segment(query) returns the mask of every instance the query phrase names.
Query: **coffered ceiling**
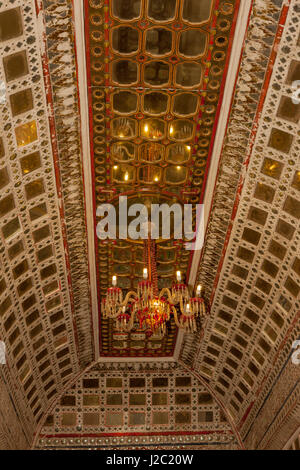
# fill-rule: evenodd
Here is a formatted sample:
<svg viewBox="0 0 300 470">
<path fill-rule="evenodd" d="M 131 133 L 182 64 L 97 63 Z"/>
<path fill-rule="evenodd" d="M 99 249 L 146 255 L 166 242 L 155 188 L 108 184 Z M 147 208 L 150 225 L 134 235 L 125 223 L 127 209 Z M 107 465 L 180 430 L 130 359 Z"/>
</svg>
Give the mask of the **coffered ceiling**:
<svg viewBox="0 0 300 470">
<path fill-rule="evenodd" d="M 34 439 L 37 446 L 61 447 L 67 433 L 79 434 L 78 446 L 104 446 L 112 443 L 86 441 L 98 412 L 104 429 L 110 424 L 102 414 L 106 395 L 116 395 L 114 432 L 119 434 L 121 423 L 130 427 L 130 421 L 148 436 L 153 418 L 158 437 L 166 425 L 170 437 L 183 418 L 186 433 L 195 431 L 197 445 L 203 444 L 201 437 L 207 432 L 215 446 L 270 448 L 284 445 L 299 425 L 299 369 L 291 360 L 294 342 L 299 336 L 299 221 L 300 215 L 299 176 L 299 103 L 292 103 L 293 83 L 300 79 L 300 1 L 200 0 L 175 0 L 60 0 L 5 0 L 0 3 L 0 331 L 0 338 L 7 346 L 7 366 L 0 365 L 0 448 L 29 447 Z M 124 193 L 133 201 L 166 201 L 205 204 L 206 241 L 202 252 L 185 251 L 182 239 L 159 242 L 157 250 L 159 287 L 169 286 L 179 268 L 191 285 L 201 281 L 212 304 L 211 316 L 203 333 L 181 336 L 171 322 L 165 340 L 148 340 L 142 330 L 120 337 L 110 322 L 101 317 L 99 304 L 114 273 L 124 289 L 135 286 L 141 275 L 144 261 L 142 246 L 129 240 L 103 244 L 96 237 L 96 208 L 100 203 L 116 201 Z M 137 372 L 148 388 L 143 399 L 150 403 L 156 393 L 168 395 L 168 401 L 154 418 L 149 410 L 139 410 L 145 417 L 128 417 L 124 406 L 139 390 L 110 391 L 105 378 L 120 378 L 126 382 Z M 84 380 L 96 379 L 103 394 L 95 409 L 77 412 L 82 387 L 91 398 L 94 388 L 83 385 Z M 189 381 L 194 389 L 191 400 L 206 416 L 188 412 L 174 395 L 189 395 L 183 384 Z M 167 389 L 157 391 L 149 376 L 168 379 Z M 196 402 L 201 394 L 210 395 L 211 403 Z M 225 440 L 220 444 L 218 429 L 224 431 Z M 168 409 L 174 400 L 176 410 Z"/>
<path fill-rule="evenodd" d="M 90 146 L 94 209 L 103 203 L 117 201 L 118 194 L 128 194 L 132 203 L 199 203 L 203 201 L 218 122 L 239 6 L 239 2 L 204 1 L 200 11 L 197 1 L 137 1 L 121 2 L 117 0 L 110 2 L 86 1 L 83 14 L 85 19 L 87 82 L 88 91 Z M 136 288 L 142 277 L 144 262 L 144 247 L 128 240 L 105 243 L 96 239 L 98 303 L 111 283 L 112 275 L 118 275 L 118 285 L 124 289 Z M 113 322 L 100 316 L 100 356 L 118 357 L 160 357 L 173 356 L 177 334 L 175 323 L 171 320 L 167 337 L 162 340 L 152 337 L 148 339 L 144 330 L 121 335 L 113 328 Z M 174 282 L 176 270 L 187 273 L 192 257 L 184 248 L 184 240 L 171 240 L 158 244 L 157 265 L 159 288 L 168 287 Z"/>
</svg>

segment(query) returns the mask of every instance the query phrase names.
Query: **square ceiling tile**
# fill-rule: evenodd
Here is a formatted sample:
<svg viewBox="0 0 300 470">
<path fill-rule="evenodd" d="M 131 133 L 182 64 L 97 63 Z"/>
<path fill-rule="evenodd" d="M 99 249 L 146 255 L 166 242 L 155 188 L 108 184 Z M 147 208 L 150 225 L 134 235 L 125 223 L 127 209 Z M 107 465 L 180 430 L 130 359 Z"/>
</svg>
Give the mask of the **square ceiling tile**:
<svg viewBox="0 0 300 470">
<path fill-rule="evenodd" d="M 290 134 L 286 132 L 276 128 L 273 128 L 271 132 L 270 140 L 268 145 L 273 148 L 281 152 L 288 153 L 289 153 L 290 150 L 292 145 L 293 139 L 293 135 Z"/>
<path fill-rule="evenodd" d="M 6 10 L 0 13 L 0 41 L 4 41 L 18 37 L 23 34 L 23 29 L 21 13 L 20 7 L 14 9 Z"/>
<path fill-rule="evenodd" d="M 275 160 L 269 158 L 265 158 L 263 164 L 261 171 L 264 174 L 268 176 L 277 180 L 279 180 L 281 176 L 283 169 L 284 165 L 282 163 Z"/>
<path fill-rule="evenodd" d="M 300 103 L 298 104 L 293 103 L 291 97 L 282 96 L 281 99 L 277 113 L 277 116 L 285 120 L 290 121 L 295 123 L 299 123 L 298 122 L 300 118 Z"/>
<path fill-rule="evenodd" d="M 294 177 L 292 184 L 292 187 L 298 190 L 299 192 L 300 190 L 300 171 L 296 171 Z"/>
<path fill-rule="evenodd" d="M 22 51 L 5 57 L 3 59 L 4 70 L 7 82 L 14 80 L 23 76 L 29 73 L 26 51 Z"/>
<path fill-rule="evenodd" d="M 29 111 L 33 108 L 33 98 L 32 91 L 29 87 L 29 89 L 23 90 L 14 94 L 10 96 L 10 101 L 12 113 L 13 116 L 16 116 L 20 114 L 25 113 Z"/>
<path fill-rule="evenodd" d="M 254 197 L 267 203 L 272 203 L 275 195 L 275 189 L 270 186 L 266 185 L 262 183 L 258 183 L 255 190 Z"/>
<path fill-rule="evenodd" d="M 28 145 L 32 143 L 38 139 L 37 129 L 37 125 L 36 121 L 32 121 L 27 123 L 26 123 L 16 127 L 15 131 L 17 143 L 18 147 L 22 147 Z"/>
<path fill-rule="evenodd" d="M 290 66 L 286 82 L 287 84 L 291 84 L 295 81 L 300 79 L 300 61 L 292 60 Z"/>
</svg>

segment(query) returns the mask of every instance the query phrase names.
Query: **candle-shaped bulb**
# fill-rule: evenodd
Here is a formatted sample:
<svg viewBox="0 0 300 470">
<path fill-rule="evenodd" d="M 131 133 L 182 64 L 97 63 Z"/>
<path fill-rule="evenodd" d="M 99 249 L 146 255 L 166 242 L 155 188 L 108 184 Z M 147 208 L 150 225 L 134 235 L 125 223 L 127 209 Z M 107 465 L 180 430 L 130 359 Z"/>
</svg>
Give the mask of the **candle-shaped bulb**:
<svg viewBox="0 0 300 470">
<path fill-rule="evenodd" d="M 125 314 L 126 310 L 126 308 L 124 305 L 122 309 L 123 314 Z"/>
<path fill-rule="evenodd" d="M 112 283 L 113 287 L 116 287 L 117 285 L 117 276 L 114 275 L 112 278 Z"/>
<path fill-rule="evenodd" d="M 146 281 L 148 278 L 148 269 L 146 268 L 144 268 L 143 273 L 143 277 Z"/>
<path fill-rule="evenodd" d="M 198 285 L 196 290 L 196 294 L 199 298 L 201 296 L 202 292 L 202 286 L 200 285 Z"/>
<path fill-rule="evenodd" d="M 190 313 L 190 304 L 186 304 L 186 313 Z"/>
<path fill-rule="evenodd" d="M 179 271 L 176 272 L 177 281 L 180 282 L 181 280 L 181 272 Z"/>
</svg>

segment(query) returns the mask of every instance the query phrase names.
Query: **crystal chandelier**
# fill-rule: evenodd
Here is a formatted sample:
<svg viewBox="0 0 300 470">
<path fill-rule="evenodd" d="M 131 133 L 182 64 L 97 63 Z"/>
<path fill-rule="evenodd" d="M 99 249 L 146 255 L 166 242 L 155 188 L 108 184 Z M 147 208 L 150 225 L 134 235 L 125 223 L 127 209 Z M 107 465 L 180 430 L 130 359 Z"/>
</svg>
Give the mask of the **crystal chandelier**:
<svg viewBox="0 0 300 470">
<path fill-rule="evenodd" d="M 163 288 L 159 293 L 158 288 L 156 262 L 156 248 L 155 241 L 148 240 L 144 242 L 145 255 L 147 266 L 143 272 L 143 281 L 139 282 L 137 291 L 130 291 L 124 296 L 122 290 L 117 285 L 117 276 L 112 276 L 112 287 L 108 288 L 106 296 L 102 301 L 101 308 L 104 318 L 109 318 L 115 320 L 116 324 L 116 329 L 121 332 L 128 332 L 137 327 L 141 329 L 146 329 L 150 334 L 154 334 L 163 337 L 167 330 L 166 325 L 172 314 L 178 328 L 183 329 L 185 332 L 192 333 L 197 331 L 199 323 L 201 324 L 209 312 L 209 306 L 203 296 L 203 290 L 200 285 L 196 288 L 195 295 L 191 296 L 187 285 L 182 282 L 182 277 L 179 270 L 176 274 L 176 280 L 171 289 Z"/>
</svg>

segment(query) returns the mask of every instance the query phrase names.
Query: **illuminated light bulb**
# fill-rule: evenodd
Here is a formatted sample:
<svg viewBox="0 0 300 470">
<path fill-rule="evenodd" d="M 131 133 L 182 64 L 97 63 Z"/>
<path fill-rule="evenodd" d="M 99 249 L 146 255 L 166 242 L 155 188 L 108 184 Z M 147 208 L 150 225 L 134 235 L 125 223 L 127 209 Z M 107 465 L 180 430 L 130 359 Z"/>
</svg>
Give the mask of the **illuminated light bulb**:
<svg viewBox="0 0 300 470">
<path fill-rule="evenodd" d="M 117 170 L 118 168 L 119 167 L 115 165 L 113 168 L 115 169 L 113 170 Z"/>
<path fill-rule="evenodd" d="M 174 129 L 172 125 L 170 128 L 170 135 L 172 135 L 174 133 Z"/>
<path fill-rule="evenodd" d="M 127 171 L 124 177 L 124 180 L 127 181 L 129 180 L 129 175 Z"/>
<path fill-rule="evenodd" d="M 181 166 L 177 166 L 177 170 L 180 170 L 181 168 Z"/>
<path fill-rule="evenodd" d="M 113 275 L 115 276 L 112 276 L 112 283 L 113 287 L 116 287 L 117 285 L 117 276 Z"/>
<path fill-rule="evenodd" d="M 145 134 L 146 133 L 150 132 L 149 131 L 149 126 L 146 124 L 144 127 Z"/>
<path fill-rule="evenodd" d="M 186 147 L 188 151 L 191 151 L 191 146 L 188 146 Z"/>
<path fill-rule="evenodd" d="M 186 313 L 190 313 L 190 304 L 186 304 Z"/>
<path fill-rule="evenodd" d="M 181 280 L 181 272 L 179 271 L 176 272 L 177 281 L 180 282 Z"/>
<path fill-rule="evenodd" d="M 124 134 L 122 133 L 120 133 L 119 136 L 120 138 L 124 138 Z"/>
<path fill-rule="evenodd" d="M 159 180 L 158 176 L 157 178 L 156 176 L 154 179 L 155 182 L 158 182 Z"/>
<path fill-rule="evenodd" d="M 196 291 L 197 296 L 200 297 L 202 290 L 202 286 L 200 285 L 198 285 Z"/>
<path fill-rule="evenodd" d="M 148 269 L 146 268 L 144 268 L 143 273 L 143 277 L 146 281 L 148 278 Z"/>
</svg>

